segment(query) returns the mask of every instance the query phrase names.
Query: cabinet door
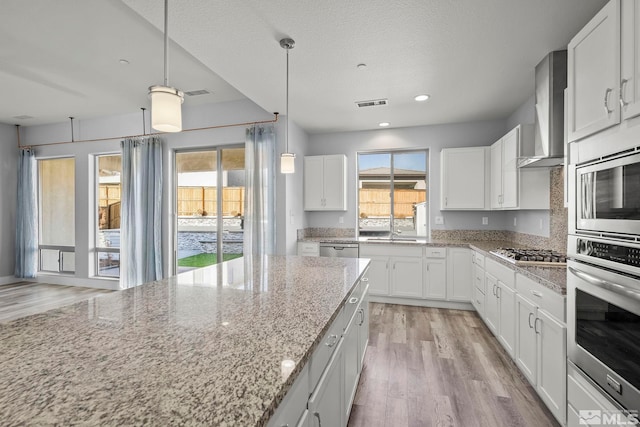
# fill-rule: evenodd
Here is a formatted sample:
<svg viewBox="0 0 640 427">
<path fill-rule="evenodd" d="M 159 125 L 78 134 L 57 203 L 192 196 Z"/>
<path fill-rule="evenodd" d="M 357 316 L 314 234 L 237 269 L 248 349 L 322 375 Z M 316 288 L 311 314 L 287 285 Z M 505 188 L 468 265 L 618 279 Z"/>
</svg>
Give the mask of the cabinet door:
<svg viewBox="0 0 640 427">
<path fill-rule="evenodd" d="M 305 410 L 299 421 L 296 425 L 296 427 L 313 427 L 313 426 L 312 422 L 313 420 L 308 410 Z"/>
<path fill-rule="evenodd" d="M 471 250 L 464 248 L 449 248 L 447 256 L 447 275 L 446 279 L 447 285 L 447 299 L 453 301 L 472 302 L 472 291 L 473 281 L 471 255 Z"/>
<path fill-rule="evenodd" d="M 470 147 L 467 148 L 443 149 L 441 153 L 441 210 L 454 209 L 485 209 L 485 177 L 487 165 L 485 160 L 486 154 L 486 147 Z"/>
<path fill-rule="evenodd" d="M 344 412 L 343 407 L 344 403 L 343 370 L 343 346 L 344 340 L 341 339 L 325 370 L 308 402 L 308 408 L 313 419 L 314 425 L 333 426 L 342 426 L 346 424 L 343 418 Z"/>
<path fill-rule="evenodd" d="M 640 2 L 633 0 L 623 0 L 621 6 L 622 10 L 621 14 L 622 20 L 621 24 L 622 28 L 621 46 L 622 67 L 621 72 L 620 99 L 622 107 L 622 115 L 624 120 L 635 116 L 640 115 Z"/>
<path fill-rule="evenodd" d="M 517 165 L 519 155 L 520 137 L 520 127 L 516 127 L 502 139 L 502 198 L 501 202 L 502 208 L 517 208 L 519 197 L 519 171 Z"/>
<path fill-rule="evenodd" d="M 394 296 L 416 298 L 421 298 L 423 282 L 422 275 L 422 259 L 415 257 L 390 257 L 391 271 L 391 295 Z"/>
<path fill-rule="evenodd" d="M 324 200 L 323 190 L 324 174 L 324 165 L 323 156 L 309 156 L 304 158 L 304 210 L 323 210 L 324 208 L 323 204 Z"/>
<path fill-rule="evenodd" d="M 498 318 L 499 308 L 497 294 L 498 281 L 495 277 L 487 273 L 486 276 L 485 310 L 485 322 L 494 335 L 498 335 Z"/>
<path fill-rule="evenodd" d="M 389 257 L 383 257 L 365 256 L 371 259 L 367 276 L 369 279 L 369 294 L 376 295 L 389 296 Z"/>
<path fill-rule="evenodd" d="M 539 395 L 556 418 L 563 424 L 566 416 L 566 325 L 557 321 L 543 310 L 539 310 L 535 328 L 538 335 L 537 343 L 538 369 L 537 388 Z"/>
<path fill-rule="evenodd" d="M 568 84 L 569 108 L 568 128 L 569 142 L 583 138 L 620 122 L 620 107 L 618 101 L 618 88 L 620 80 L 620 0 L 612 0 L 571 40 L 568 46 Z"/>
<path fill-rule="evenodd" d="M 360 359 L 359 358 L 359 341 L 358 339 L 360 315 L 360 308 L 358 308 L 347 328 L 344 335 L 343 358 L 344 362 L 343 381 L 344 390 L 343 391 L 344 402 L 343 406 L 344 414 L 344 420 L 348 420 L 351 407 L 355 394 L 358 383 Z"/>
<path fill-rule="evenodd" d="M 324 170 L 323 174 L 324 178 L 323 197 L 324 197 L 323 210 L 334 210 L 343 211 L 347 209 L 346 202 L 346 157 L 343 155 L 328 155 L 324 157 Z"/>
<path fill-rule="evenodd" d="M 359 365 L 359 372 L 361 372 L 364 365 L 364 360 L 368 344 L 369 336 L 369 306 L 368 299 L 364 298 L 361 304 L 360 312 L 359 327 L 358 342 L 359 340 L 359 356 L 360 360 Z"/>
<path fill-rule="evenodd" d="M 534 325 L 536 318 L 536 306 L 521 296 L 517 294 L 516 299 L 516 349 L 515 356 L 517 365 L 533 386 L 535 387 L 537 382 L 537 337 L 534 329 Z"/>
<path fill-rule="evenodd" d="M 502 206 L 502 184 L 503 180 L 502 173 L 502 140 L 499 140 L 491 146 L 491 188 L 490 197 L 492 209 L 500 209 Z"/>
<path fill-rule="evenodd" d="M 425 258 L 424 285 L 423 294 L 425 298 L 434 299 L 439 299 L 444 300 L 446 297 L 446 259 L 438 258 Z"/>
<path fill-rule="evenodd" d="M 516 339 L 515 334 L 516 330 L 515 321 L 515 291 L 500 281 L 497 291 L 499 307 L 499 318 L 498 322 L 499 328 L 499 333 L 498 338 L 504 347 L 511 356 L 514 357 L 515 351 Z"/>
</svg>

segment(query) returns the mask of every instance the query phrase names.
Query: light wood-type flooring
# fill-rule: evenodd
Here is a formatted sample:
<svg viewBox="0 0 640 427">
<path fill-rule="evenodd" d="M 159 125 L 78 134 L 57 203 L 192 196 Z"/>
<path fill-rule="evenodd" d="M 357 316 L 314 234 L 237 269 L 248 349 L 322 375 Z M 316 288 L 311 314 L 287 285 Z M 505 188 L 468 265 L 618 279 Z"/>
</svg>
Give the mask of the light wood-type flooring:
<svg viewBox="0 0 640 427">
<path fill-rule="evenodd" d="M 458 426 L 518 427 L 523 426 L 559 426 L 555 420 L 511 359 L 475 312 L 372 303 L 370 307 L 370 340 L 360 381 L 349 421 L 349 427 Z"/>
<path fill-rule="evenodd" d="M 12 283 L 14 284 L 0 285 L 0 322 L 4 322 L 34 314 L 43 312 L 88 299 L 92 297 L 113 291 L 61 285 L 25 282 Z"/>
</svg>

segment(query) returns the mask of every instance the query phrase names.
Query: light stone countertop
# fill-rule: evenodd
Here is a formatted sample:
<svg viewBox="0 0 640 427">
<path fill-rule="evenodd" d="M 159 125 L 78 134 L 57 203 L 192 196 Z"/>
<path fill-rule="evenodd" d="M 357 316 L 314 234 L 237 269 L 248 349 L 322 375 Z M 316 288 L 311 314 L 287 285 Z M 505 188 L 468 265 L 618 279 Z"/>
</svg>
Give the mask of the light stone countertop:
<svg viewBox="0 0 640 427">
<path fill-rule="evenodd" d="M 416 241 L 388 240 L 372 240 L 367 238 L 347 237 L 310 237 L 300 240 L 313 242 L 342 244 L 355 243 L 378 245 L 376 244 L 390 245 L 417 246 L 460 247 L 467 247 L 481 252 L 486 256 L 495 261 L 507 266 L 550 289 L 562 295 L 566 295 L 566 266 L 559 267 L 537 266 L 518 266 L 490 253 L 491 251 L 501 247 L 513 247 L 526 248 L 526 246 L 511 241 L 489 240 L 476 241 L 429 239 L 417 239 Z"/>
<path fill-rule="evenodd" d="M 248 257 L 185 273 L 163 280 L 94 298 L 58 309 L 0 324 L 0 418 L 2 425 L 164 425 L 264 426 L 316 347 L 352 288 L 369 263 L 366 259 L 273 256 L 254 259 Z M 293 360 L 296 365 L 292 375 L 280 368 L 284 360 Z"/>
</svg>

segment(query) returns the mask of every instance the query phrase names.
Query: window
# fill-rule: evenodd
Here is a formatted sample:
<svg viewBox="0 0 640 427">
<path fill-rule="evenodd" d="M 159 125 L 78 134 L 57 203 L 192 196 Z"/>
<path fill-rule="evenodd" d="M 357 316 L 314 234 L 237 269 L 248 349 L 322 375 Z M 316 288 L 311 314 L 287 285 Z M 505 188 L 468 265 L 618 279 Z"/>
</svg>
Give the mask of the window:
<svg viewBox="0 0 640 427">
<path fill-rule="evenodd" d="M 97 276 L 118 278 L 120 271 L 120 236 L 121 186 L 121 154 L 96 156 L 97 194 L 96 260 L 97 264 L 96 271 Z"/>
<path fill-rule="evenodd" d="M 424 237 L 428 236 L 427 170 L 426 170 L 428 150 L 414 151 L 358 153 L 358 199 L 359 211 L 358 232 L 360 236 L 368 236 L 389 237 L 393 235 L 398 237 L 417 236 Z"/>
<path fill-rule="evenodd" d="M 75 269 L 75 158 L 59 158 L 57 159 L 44 159 L 38 161 L 39 225 L 39 270 L 45 272 L 74 273 Z"/>
<path fill-rule="evenodd" d="M 245 180 L 244 160 L 245 156 L 244 147 L 226 147 L 186 152 L 177 152 L 175 159 L 177 180 L 176 197 L 177 225 L 177 271 L 181 272 L 210 265 L 242 256 L 243 252 Z"/>
</svg>

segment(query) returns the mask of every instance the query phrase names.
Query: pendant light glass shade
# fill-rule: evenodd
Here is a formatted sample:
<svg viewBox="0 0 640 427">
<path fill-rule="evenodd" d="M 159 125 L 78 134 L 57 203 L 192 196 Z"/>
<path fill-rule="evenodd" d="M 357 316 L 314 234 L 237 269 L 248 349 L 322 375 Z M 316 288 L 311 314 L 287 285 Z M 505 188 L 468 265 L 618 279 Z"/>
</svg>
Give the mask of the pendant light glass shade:
<svg viewBox="0 0 640 427">
<path fill-rule="evenodd" d="M 182 123 L 181 106 L 184 100 L 184 96 L 182 92 L 174 88 L 163 86 L 151 86 L 149 89 L 149 95 L 151 99 L 151 124 L 154 129 L 163 132 L 180 132 L 182 129 Z"/>
<path fill-rule="evenodd" d="M 282 174 L 290 174 L 295 173 L 295 154 L 291 153 L 281 153 L 281 165 L 280 170 Z"/>
</svg>

